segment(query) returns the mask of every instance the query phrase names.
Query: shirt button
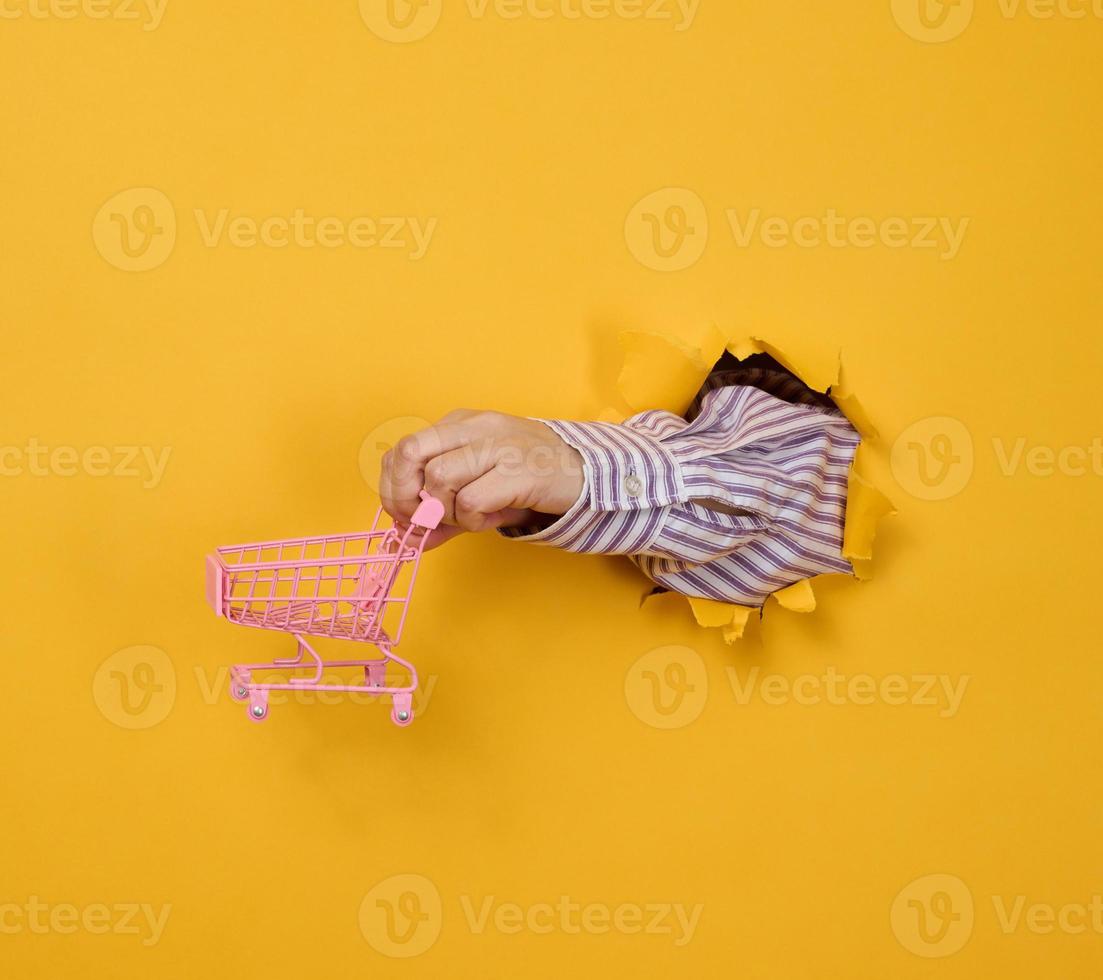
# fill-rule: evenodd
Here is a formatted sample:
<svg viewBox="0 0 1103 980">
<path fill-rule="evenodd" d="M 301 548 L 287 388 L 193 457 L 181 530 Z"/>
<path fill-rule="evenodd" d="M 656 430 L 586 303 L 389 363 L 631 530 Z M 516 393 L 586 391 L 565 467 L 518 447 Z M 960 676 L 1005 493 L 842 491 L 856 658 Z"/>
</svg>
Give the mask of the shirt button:
<svg viewBox="0 0 1103 980">
<path fill-rule="evenodd" d="M 640 478 L 634 474 L 626 477 L 624 484 L 625 489 L 629 496 L 636 497 L 642 493 L 643 489 L 643 484 Z"/>
</svg>

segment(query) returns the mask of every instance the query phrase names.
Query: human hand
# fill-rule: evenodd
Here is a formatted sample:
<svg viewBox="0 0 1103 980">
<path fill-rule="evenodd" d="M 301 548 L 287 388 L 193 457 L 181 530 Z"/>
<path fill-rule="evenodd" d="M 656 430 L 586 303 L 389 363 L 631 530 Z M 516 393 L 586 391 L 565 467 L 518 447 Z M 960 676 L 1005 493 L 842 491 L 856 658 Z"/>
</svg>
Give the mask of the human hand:
<svg viewBox="0 0 1103 980">
<path fill-rule="evenodd" d="M 451 412 L 434 425 L 403 438 L 383 459 L 379 487 L 383 507 L 398 525 L 407 525 L 419 502 L 418 491 L 425 489 L 444 504 L 444 522 L 429 541 L 433 547 L 464 531 L 480 531 L 501 527 L 516 527 L 540 523 L 542 515 L 562 515 L 576 502 L 584 487 L 582 456 L 544 423 L 496 412 L 461 409 Z"/>
</svg>

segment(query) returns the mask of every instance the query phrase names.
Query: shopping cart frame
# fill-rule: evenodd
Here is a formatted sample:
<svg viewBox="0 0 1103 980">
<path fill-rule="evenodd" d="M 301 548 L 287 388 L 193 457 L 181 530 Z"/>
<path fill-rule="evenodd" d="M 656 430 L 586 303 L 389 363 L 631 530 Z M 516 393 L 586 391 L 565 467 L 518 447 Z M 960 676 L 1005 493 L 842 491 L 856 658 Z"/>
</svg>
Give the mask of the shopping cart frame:
<svg viewBox="0 0 1103 980">
<path fill-rule="evenodd" d="M 219 617 L 240 625 L 289 633 L 296 639 L 296 655 L 267 662 L 233 665 L 230 672 L 230 696 L 236 701 L 248 703 L 249 718 L 260 723 L 268 718 L 270 691 L 307 691 L 367 694 L 391 698 L 391 720 L 402 728 L 413 722 L 413 695 L 419 685 L 415 665 L 394 653 L 404 628 L 422 554 L 444 515 L 443 503 L 422 490 L 420 503 L 403 532 L 396 527 L 380 528 L 381 507 L 369 531 L 343 535 L 325 535 L 218 547 L 206 560 L 206 599 Z M 324 660 L 308 640 L 307 636 L 353 640 L 373 645 L 382 657 Z M 326 668 L 362 667 L 365 683 L 322 683 Z M 253 671 L 293 673 L 304 669 L 312 673 L 277 682 L 253 680 Z M 386 670 L 393 663 L 408 674 L 408 684 L 387 685 Z M 384 617 L 392 606 L 402 607 L 398 621 L 389 634 L 383 625 Z M 390 594 L 405 566 L 410 574 L 402 594 Z M 322 583 L 335 583 L 334 595 L 320 595 Z M 271 595 L 255 595 L 257 586 L 271 586 Z M 363 554 L 345 554 L 350 545 L 364 548 Z M 297 594 L 312 583 L 315 595 Z M 279 596 L 279 586 L 288 586 L 291 594 Z M 340 554 L 328 555 L 327 551 L 340 545 Z M 263 559 L 265 553 L 275 552 L 275 558 Z M 308 555 L 312 547 L 320 554 Z M 240 592 L 248 584 L 249 594 Z"/>
</svg>

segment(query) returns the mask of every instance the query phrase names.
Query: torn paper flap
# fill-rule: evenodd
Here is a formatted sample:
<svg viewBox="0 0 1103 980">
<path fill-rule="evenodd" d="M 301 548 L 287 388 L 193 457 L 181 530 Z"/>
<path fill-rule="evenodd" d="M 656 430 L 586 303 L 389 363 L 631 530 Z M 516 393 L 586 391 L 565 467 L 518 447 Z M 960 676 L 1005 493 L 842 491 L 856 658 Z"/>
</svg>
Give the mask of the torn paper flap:
<svg viewBox="0 0 1103 980">
<path fill-rule="evenodd" d="M 816 601 L 812 584 L 810 579 L 804 579 L 793 584 L 772 594 L 773 598 L 784 608 L 794 612 L 809 613 L 816 609 Z"/>
<path fill-rule="evenodd" d="M 714 628 L 722 628 L 725 641 L 730 644 L 741 638 L 752 613 L 756 612 L 754 608 L 698 597 L 687 597 L 695 617 L 700 626 Z"/>
<path fill-rule="evenodd" d="M 873 544 L 879 519 L 897 513 L 891 500 L 860 474 L 861 447 L 860 446 L 849 476 L 842 555 L 851 562 L 871 560 Z M 860 577 L 868 577 L 869 569 L 866 565 L 866 575 Z"/>
<path fill-rule="evenodd" d="M 711 324 L 700 337 L 689 340 L 670 334 L 660 334 L 642 331 L 625 331 L 620 334 L 620 342 L 624 352 L 624 362 L 618 383 L 621 395 L 635 411 L 661 409 L 681 415 L 686 411 L 724 350 L 724 337 Z"/>
<path fill-rule="evenodd" d="M 687 597 L 695 617 L 699 625 L 707 627 L 719 627 L 731 624 L 735 616 L 735 610 L 742 608 L 729 603 L 705 598 L 693 597 Z"/>
<path fill-rule="evenodd" d="M 835 405 L 839 408 L 863 438 L 874 442 L 878 437 L 878 433 L 865 410 L 847 382 L 845 366 L 840 363 L 838 382 L 830 388 L 830 396 Z"/>
<path fill-rule="evenodd" d="M 754 610 L 748 607 L 735 607 L 738 611 L 731 624 L 722 627 L 722 632 L 723 638 L 727 645 L 731 645 L 742 638 L 751 614 Z"/>
<path fill-rule="evenodd" d="M 757 353 L 767 354 L 814 390 L 825 393 L 839 381 L 840 364 L 838 347 L 824 345 L 811 339 L 803 343 L 789 343 L 784 350 L 761 338 L 753 336 L 729 341 L 726 349 L 741 361 Z"/>
</svg>

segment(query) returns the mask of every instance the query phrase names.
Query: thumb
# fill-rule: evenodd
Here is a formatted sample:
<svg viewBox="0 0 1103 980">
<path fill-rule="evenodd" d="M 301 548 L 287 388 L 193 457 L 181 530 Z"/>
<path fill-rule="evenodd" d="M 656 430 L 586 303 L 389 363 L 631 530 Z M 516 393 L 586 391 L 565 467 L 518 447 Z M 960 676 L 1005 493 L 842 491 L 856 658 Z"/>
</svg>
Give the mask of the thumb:
<svg viewBox="0 0 1103 980">
<path fill-rule="evenodd" d="M 442 545 L 464 532 L 464 528 L 458 526 L 441 523 L 437 528 L 423 532 L 429 535 L 424 550 L 429 551 Z M 409 526 L 409 525 L 396 522 L 395 527 L 403 535 Z"/>
</svg>

